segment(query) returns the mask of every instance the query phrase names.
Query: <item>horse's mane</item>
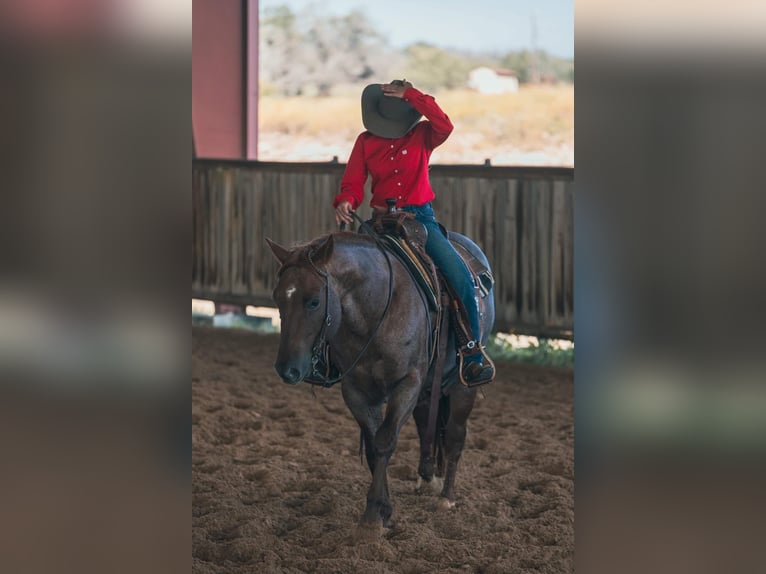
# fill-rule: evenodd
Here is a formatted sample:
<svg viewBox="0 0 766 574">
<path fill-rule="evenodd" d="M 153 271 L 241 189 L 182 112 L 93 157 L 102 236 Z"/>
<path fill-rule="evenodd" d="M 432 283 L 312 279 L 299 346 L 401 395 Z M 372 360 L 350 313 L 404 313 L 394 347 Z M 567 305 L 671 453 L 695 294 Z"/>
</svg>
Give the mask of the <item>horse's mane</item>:
<svg viewBox="0 0 766 574">
<path fill-rule="evenodd" d="M 343 231 L 337 231 L 322 235 L 311 240 L 294 244 L 290 249 L 291 253 L 290 257 L 283 263 L 278 271 L 278 275 L 287 267 L 304 264 L 308 263 L 308 254 L 314 249 L 320 246 L 332 235 L 334 243 L 337 247 L 349 246 L 374 247 L 375 243 L 374 239 L 369 236 L 357 232 Z"/>
<path fill-rule="evenodd" d="M 331 235 L 336 244 L 351 245 L 374 245 L 374 239 L 362 233 L 346 231 L 336 231 L 322 235 L 310 240 L 294 244 L 291 249 L 297 252 L 307 251 L 320 245 Z"/>
</svg>

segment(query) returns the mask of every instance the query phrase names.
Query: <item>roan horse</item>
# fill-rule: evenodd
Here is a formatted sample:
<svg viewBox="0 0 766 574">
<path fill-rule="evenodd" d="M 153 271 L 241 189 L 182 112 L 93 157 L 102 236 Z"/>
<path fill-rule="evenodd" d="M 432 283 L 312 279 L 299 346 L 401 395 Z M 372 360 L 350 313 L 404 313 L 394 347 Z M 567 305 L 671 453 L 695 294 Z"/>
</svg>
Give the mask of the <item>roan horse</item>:
<svg viewBox="0 0 766 574">
<path fill-rule="evenodd" d="M 317 360 L 317 340 L 327 340 L 333 362 L 340 370 L 342 394 L 345 402 L 361 429 L 361 439 L 372 479 L 360 524 L 391 526 L 392 505 L 387 480 L 387 466 L 394 452 L 400 431 L 410 414 L 414 415 L 421 445 L 418 486 L 424 481 L 440 493 L 443 507 L 454 507 L 456 469 L 465 443 L 466 423 L 474 404 L 476 388 L 468 388 L 456 382 L 457 366 L 454 338 L 450 335 L 442 380 L 450 383 L 439 400 L 435 450 L 427 439 L 430 386 L 425 384 L 429 375 L 430 347 L 435 317 L 406 268 L 397 258 L 385 253 L 373 238 L 363 234 L 341 231 L 320 237 L 305 245 L 288 249 L 266 240 L 281 265 L 273 295 L 281 316 L 281 337 L 275 369 L 284 382 L 294 385 L 308 378 Z M 480 302 L 483 341 L 487 339 L 494 321 L 493 294 L 491 290 Z M 475 244 L 462 235 L 450 233 L 451 240 L 462 245 L 475 260 L 490 269 L 486 258 Z M 434 474 L 434 449 L 437 454 Z"/>
</svg>

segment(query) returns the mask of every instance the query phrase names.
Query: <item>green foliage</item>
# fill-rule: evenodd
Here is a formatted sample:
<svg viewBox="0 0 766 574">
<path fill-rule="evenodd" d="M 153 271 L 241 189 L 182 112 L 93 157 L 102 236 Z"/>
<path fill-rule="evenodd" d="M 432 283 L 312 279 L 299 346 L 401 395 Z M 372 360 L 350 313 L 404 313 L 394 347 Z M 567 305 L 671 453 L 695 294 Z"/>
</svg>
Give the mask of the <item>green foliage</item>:
<svg viewBox="0 0 766 574">
<path fill-rule="evenodd" d="M 520 83 L 547 81 L 557 81 L 573 83 L 574 79 L 574 64 L 573 60 L 557 58 L 542 50 L 533 51 L 522 50 L 507 53 L 500 61 L 501 66 L 512 70 L 516 73 Z"/>
<path fill-rule="evenodd" d="M 487 352 L 492 358 L 521 363 L 528 363 L 543 366 L 553 367 L 574 368 L 574 348 L 566 349 L 559 349 L 552 346 L 549 339 L 539 338 L 539 344 L 521 348 L 515 348 L 509 343 L 493 335 L 487 345 Z"/>
<path fill-rule="evenodd" d="M 213 316 L 200 314 L 192 312 L 192 326 L 205 326 L 219 328 L 240 329 L 262 333 L 275 333 L 279 331 L 268 318 L 250 316 L 243 314 L 224 314 Z"/>
<path fill-rule="evenodd" d="M 201 314 L 192 312 L 192 326 L 213 326 L 213 317 L 208 315 Z"/>
<path fill-rule="evenodd" d="M 473 65 L 467 58 L 455 53 L 438 47 L 423 43 L 419 43 L 409 46 L 405 51 L 406 62 L 403 75 L 410 79 L 421 89 L 428 91 L 434 91 L 440 89 L 451 89 L 464 87 L 468 79 L 468 74 Z"/>
<path fill-rule="evenodd" d="M 389 74 L 410 79 L 417 87 L 429 92 L 465 88 L 470 70 L 481 65 L 509 68 L 516 73 L 521 83 L 554 82 L 574 82 L 573 60 L 557 58 L 542 50 L 525 50 L 510 52 L 501 57 L 494 55 L 470 55 L 424 43 L 413 44 L 401 51 L 393 50 L 388 42 L 363 11 L 354 10 L 343 16 L 329 15 L 318 3 L 295 12 L 285 5 L 267 9 L 261 18 L 260 35 L 261 49 L 260 70 L 262 83 L 278 94 L 285 96 L 306 95 L 329 96 L 336 86 L 358 84 L 364 81 L 389 81 Z"/>
<path fill-rule="evenodd" d="M 268 28 L 276 28 L 284 30 L 293 30 L 295 27 L 296 15 L 286 4 L 267 9 L 264 17 L 261 20 L 261 26 Z"/>
<path fill-rule="evenodd" d="M 285 5 L 265 11 L 260 27 L 261 47 L 260 71 L 262 82 L 274 87 L 278 93 L 285 96 L 300 95 L 329 96 L 333 87 L 340 84 L 358 82 L 382 73 L 388 59 L 385 40 L 370 22 L 363 12 L 353 11 L 344 16 L 327 16 L 322 9 L 316 6 L 310 6 L 298 13 L 294 13 Z"/>
</svg>

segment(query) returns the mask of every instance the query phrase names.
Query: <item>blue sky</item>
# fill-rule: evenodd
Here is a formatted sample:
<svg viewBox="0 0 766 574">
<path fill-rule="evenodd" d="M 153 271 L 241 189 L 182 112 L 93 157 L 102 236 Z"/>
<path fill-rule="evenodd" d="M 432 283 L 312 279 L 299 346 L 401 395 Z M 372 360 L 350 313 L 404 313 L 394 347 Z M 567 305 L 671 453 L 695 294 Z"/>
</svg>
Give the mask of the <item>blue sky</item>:
<svg viewBox="0 0 766 574">
<path fill-rule="evenodd" d="M 311 4 L 318 5 L 326 13 L 339 15 L 346 14 L 354 9 L 362 10 L 395 47 L 402 47 L 415 42 L 422 41 L 448 48 L 455 48 L 477 52 L 494 51 L 502 54 L 509 51 L 530 48 L 532 44 L 532 19 L 536 22 L 537 47 L 559 57 L 572 58 L 574 54 L 573 0 L 386 0 L 378 1 L 346 0 L 325 0 L 319 4 L 316 0 L 260 0 L 260 10 L 279 5 L 286 5 L 297 11 Z"/>
</svg>

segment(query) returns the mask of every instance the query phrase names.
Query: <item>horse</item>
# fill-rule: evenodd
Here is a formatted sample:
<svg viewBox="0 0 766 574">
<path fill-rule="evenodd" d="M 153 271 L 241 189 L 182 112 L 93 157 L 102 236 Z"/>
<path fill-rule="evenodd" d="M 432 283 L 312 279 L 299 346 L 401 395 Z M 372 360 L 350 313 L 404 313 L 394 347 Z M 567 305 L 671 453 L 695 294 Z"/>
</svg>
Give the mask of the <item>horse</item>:
<svg viewBox="0 0 766 574">
<path fill-rule="evenodd" d="M 281 316 L 281 332 L 275 370 L 285 383 L 295 385 L 308 378 L 317 364 L 320 343 L 326 341 L 334 364 L 341 372 L 332 382 L 340 380 L 343 399 L 360 428 L 360 444 L 372 477 L 360 526 L 393 527 L 393 509 L 387 479 L 387 466 L 395 450 L 401 428 L 412 413 L 420 440 L 420 458 L 418 470 L 418 490 L 425 483 L 439 493 L 441 506 L 452 508 L 455 504 L 455 476 L 465 441 L 467 420 L 473 408 L 477 390 L 455 382 L 458 367 L 457 348 L 450 329 L 449 350 L 444 359 L 442 389 L 438 403 L 435 445 L 428 440 L 430 385 L 426 385 L 431 361 L 435 312 L 426 302 L 406 267 L 395 257 L 385 251 L 372 236 L 346 231 L 336 231 L 299 246 L 288 249 L 266 239 L 280 265 L 273 297 Z M 495 316 L 492 290 L 479 302 L 483 342 L 489 337 Z M 486 257 L 469 238 L 450 231 L 450 239 L 470 254 L 471 259 L 489 269 Z"/>
</svg>

